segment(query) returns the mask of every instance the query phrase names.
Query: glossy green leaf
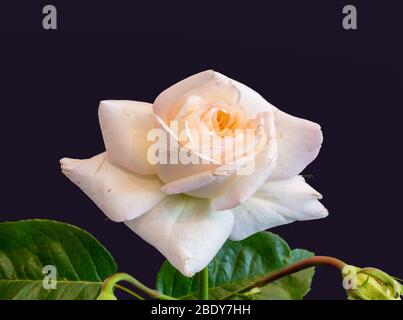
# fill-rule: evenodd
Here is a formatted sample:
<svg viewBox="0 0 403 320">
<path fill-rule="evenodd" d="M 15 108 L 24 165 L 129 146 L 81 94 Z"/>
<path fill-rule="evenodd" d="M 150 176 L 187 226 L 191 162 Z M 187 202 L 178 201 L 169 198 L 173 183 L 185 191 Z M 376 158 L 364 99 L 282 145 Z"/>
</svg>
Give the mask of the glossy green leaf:
<svg viewBox="0 0 403 320">
<path fill-rule="evenodd" d="M 96 299 L 104 279 L 117 271 L 116 263 L 110 254 L 94 237 L 85 231 L 74 226 L 60 222 L 45 220 L 22 220 L 24 221 L 0 223 L 0 299 L 65 299 L 69 300 L 78 299 Z M 44 274 L 44 269 L 46 265 L 56 266 L 56 289 L 44 289 L 43 280 L 48 274 Z"/>
<path fill-rule="evenodd" d="M 285 241 L 275 234 L 268 232 L 260 232 L 244 240 L 236 242 L 232 241 L 227 241 L 215 258 L 209 265 L 209 299 L 221 299 L 253 282 L 259 277 L 274 271 L 294 262 L 306 258 L 311 257 L 313 253 L 300 249 L 291 250 Z M 279 300 L 302 299 L 309 290 L 314 272 L 314 268 L 310 268 L 278 280 L 246 294 L 233 297 L 232 299 L 248 299 Z M 165 261 L 157 276 L 156 285 L 158 290 L 162 293 L 183 299 L 196 299 L 198 294 L 198 276 L 187 278 L 175 269 L 169 262 Z"/>
</svg>

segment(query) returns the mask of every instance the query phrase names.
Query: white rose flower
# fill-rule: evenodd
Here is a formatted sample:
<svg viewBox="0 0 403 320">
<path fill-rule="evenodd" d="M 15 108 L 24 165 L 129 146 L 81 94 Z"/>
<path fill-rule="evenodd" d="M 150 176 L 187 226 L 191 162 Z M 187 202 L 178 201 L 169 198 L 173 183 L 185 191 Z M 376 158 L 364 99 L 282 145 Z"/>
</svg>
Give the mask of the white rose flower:
<svg viewBox="0 0 403 320">
<path fill-rule="evenodd" d="M 240 240 L 262 230 L 295 221 L 315 219 L 327 216 L 328 212 L 319 201 L 321 195 L 308 185 L 300 173 L 318 154 L 323 139 L 321 130 L 318 124 L 286 114 L 275 107 L 250 88 L 219 73 L 209 70 L 191 76 L 179 82 L 162 92 L 152 104 L 144 102 L 107 100 L 100 103 L 99 116 L 106 152 L 85 160 L 61 159 L 62 172 L 86 193 L 112 221 L 123 222 L 141 237 L 155 247 L 184 275 L 190 276 L 204 268 L 212 259 L 227 239 Z M 187 150 L 196 150 L 192 163 L 171 162 L 154 164 L 149 158 L 150 149 L 155 143 L 149 139 L 149 133 L 158 127 L 178 142 L 161 151 L 171 155 L 183 147 Z M 227 143 L 238 146 L 241 159 L 247 159 L 248 150 L 253 150 L 253 170 L 247 174 L 238 174 L 237 166 L 228 166 L 221 155 Z M 202 139 L 196 139 L 195 133 L 201 137 L 216 138 L 212 153 L 205 155 L 200 147 Z M 170 129 L 170 124 L 175 122 L 185 135 L 176 136 Z M 245 140 L 247 129 L 255 133 L 254 140 Z M 201 160 L 212 158 L 216 161 L 206 163 Z M 237 144 L 241 140 L 248 143 Z"/>
</svg>

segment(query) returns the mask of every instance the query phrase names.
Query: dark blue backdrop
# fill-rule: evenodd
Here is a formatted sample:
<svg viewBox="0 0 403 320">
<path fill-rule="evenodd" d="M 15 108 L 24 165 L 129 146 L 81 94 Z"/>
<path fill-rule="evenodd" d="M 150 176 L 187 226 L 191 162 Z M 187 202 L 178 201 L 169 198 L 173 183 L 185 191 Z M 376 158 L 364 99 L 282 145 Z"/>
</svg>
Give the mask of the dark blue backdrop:
<svg viewBox="0 0 403 320">
<path fill-rule="evenodd" d="M 123 225 L 108 221 L 99 209 L 76 187 L 60 173 L 58 160 L 64 156 L 87 158 L 104 150 L 97 117 L 98 102 L 103 99 L 130 99 L 152 102 L 159 92 L 182 78 L 205 69 L 212 68 L 244 83 L 258 91 L 268 100 L 288 113 L 320 123 L 324 133 L 324 144 L 318 159 L 303 172 L 314 176 L 308 181 L 324 195 L 323 202 L 331 213 L 327 219 L 293 224 L 271 229 L 286 239 L 292 247 L 303 247 L 322 255 L 331 255 L 360 266 L 376 266 L 402 278 L 401 235 L 403 218 L 401 209 L 402 153 L 402 53 L 398 45 L 401 37 L 399 10 L 389 1 L 360 4 L 356 2 L 293 1 L 265 1 L 259 6 L 249 1 L 242 5 L 234 2 L 211 4 L 206 2 L 177 4 L 152 2 L 134 5 L 124 1 L 115 1 L 107 5 L 92 1 L 81 3 L 77 1 L 51 1 L 58 9 L 59 27 L 58 31 L 43 31 L 41 23 L 43 2 L 26 1 L 3 7 L 0 13 L 0 96 L 1 186 L 0 221 L 27 218 L 47 218 L 70 222 L 91 232 L 113 253 L 122 271 L 130 272 L 150 286 L 163 260 L 162 256 Z M 338 273 L 324 267 L 317 272 L 309 298 L 337 299 L 345 297 Z M 346 31 L 341 26 L 343 5 L 356 3 L 358 11 L 358 30 Z"/>
</svg>

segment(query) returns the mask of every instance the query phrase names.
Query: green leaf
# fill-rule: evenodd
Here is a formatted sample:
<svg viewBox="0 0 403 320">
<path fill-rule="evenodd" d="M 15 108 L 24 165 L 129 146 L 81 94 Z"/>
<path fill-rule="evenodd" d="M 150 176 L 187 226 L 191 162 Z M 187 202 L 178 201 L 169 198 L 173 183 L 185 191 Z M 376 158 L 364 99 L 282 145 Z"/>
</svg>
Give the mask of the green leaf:
<svg viewBox="0 0 403 320">
<path fill-rule="evenodd" d="M 24 221 L 0 223 L 0 299 L 62 299 L 73 300 L 77 299 L 84 300 L 95 299 L 99 293 L 103 280 L 117 271 L 116 263 L 110 254 L 94 237 L 85 231 L 69 224 L 47 220 L 22 220 Z M 48 265 L 56 266 L 57 289 L 45 289 L 43 285 L 44 276 L 43 268 Z"/>
<path fill-rule="evenodd" d="M 303 259 L 313 256 L 312 252 L 300 249 L 291 250 L 285 241 L 275 234 L 268 232 L 260 232 L 246 239 L 236 242 L 228 240 L 209 265 L 209 299 L 221 299 L 253 282 L 258 278 L 294 262 Z M 289 300 L 294 299 L 302 299 L 309 291 L 315 268 L 309 268 L 271 283 L 257 290 L 252 290 L 245 294 L 236 296 L 231 299 Z M 197 299 L 198 293 L 198 276 L 187 278 L 175 269 L 169 262 L 165 260 L 157 276 L 156 287 L 161 292 L 182 299 Z"/>
</svg>

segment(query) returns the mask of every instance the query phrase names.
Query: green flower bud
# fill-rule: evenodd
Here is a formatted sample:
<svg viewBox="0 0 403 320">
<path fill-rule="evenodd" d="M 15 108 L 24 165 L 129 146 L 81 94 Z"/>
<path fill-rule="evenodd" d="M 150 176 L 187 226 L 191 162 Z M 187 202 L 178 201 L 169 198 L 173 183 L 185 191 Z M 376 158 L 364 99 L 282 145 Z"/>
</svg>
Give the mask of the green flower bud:
<svg viewBox="0 0 403 320">
<path fill-rule="evenodd" d="M 97 298 L 96 300 L 118 300 L 114 294 L 115 293 L 106 290 L 105 291 L 101 291 L 101 292 Z"/>
<path fill-rule="evenodd" d="M 346 264 L 342 270 L 343 281 L 343 285 L 348 295 L 348 299 L 355 300 L 401 300 L 400 296 L 403 294 L 403 287 L 395 278 L 376 268 L 360 268 Z"/>
</svg>

